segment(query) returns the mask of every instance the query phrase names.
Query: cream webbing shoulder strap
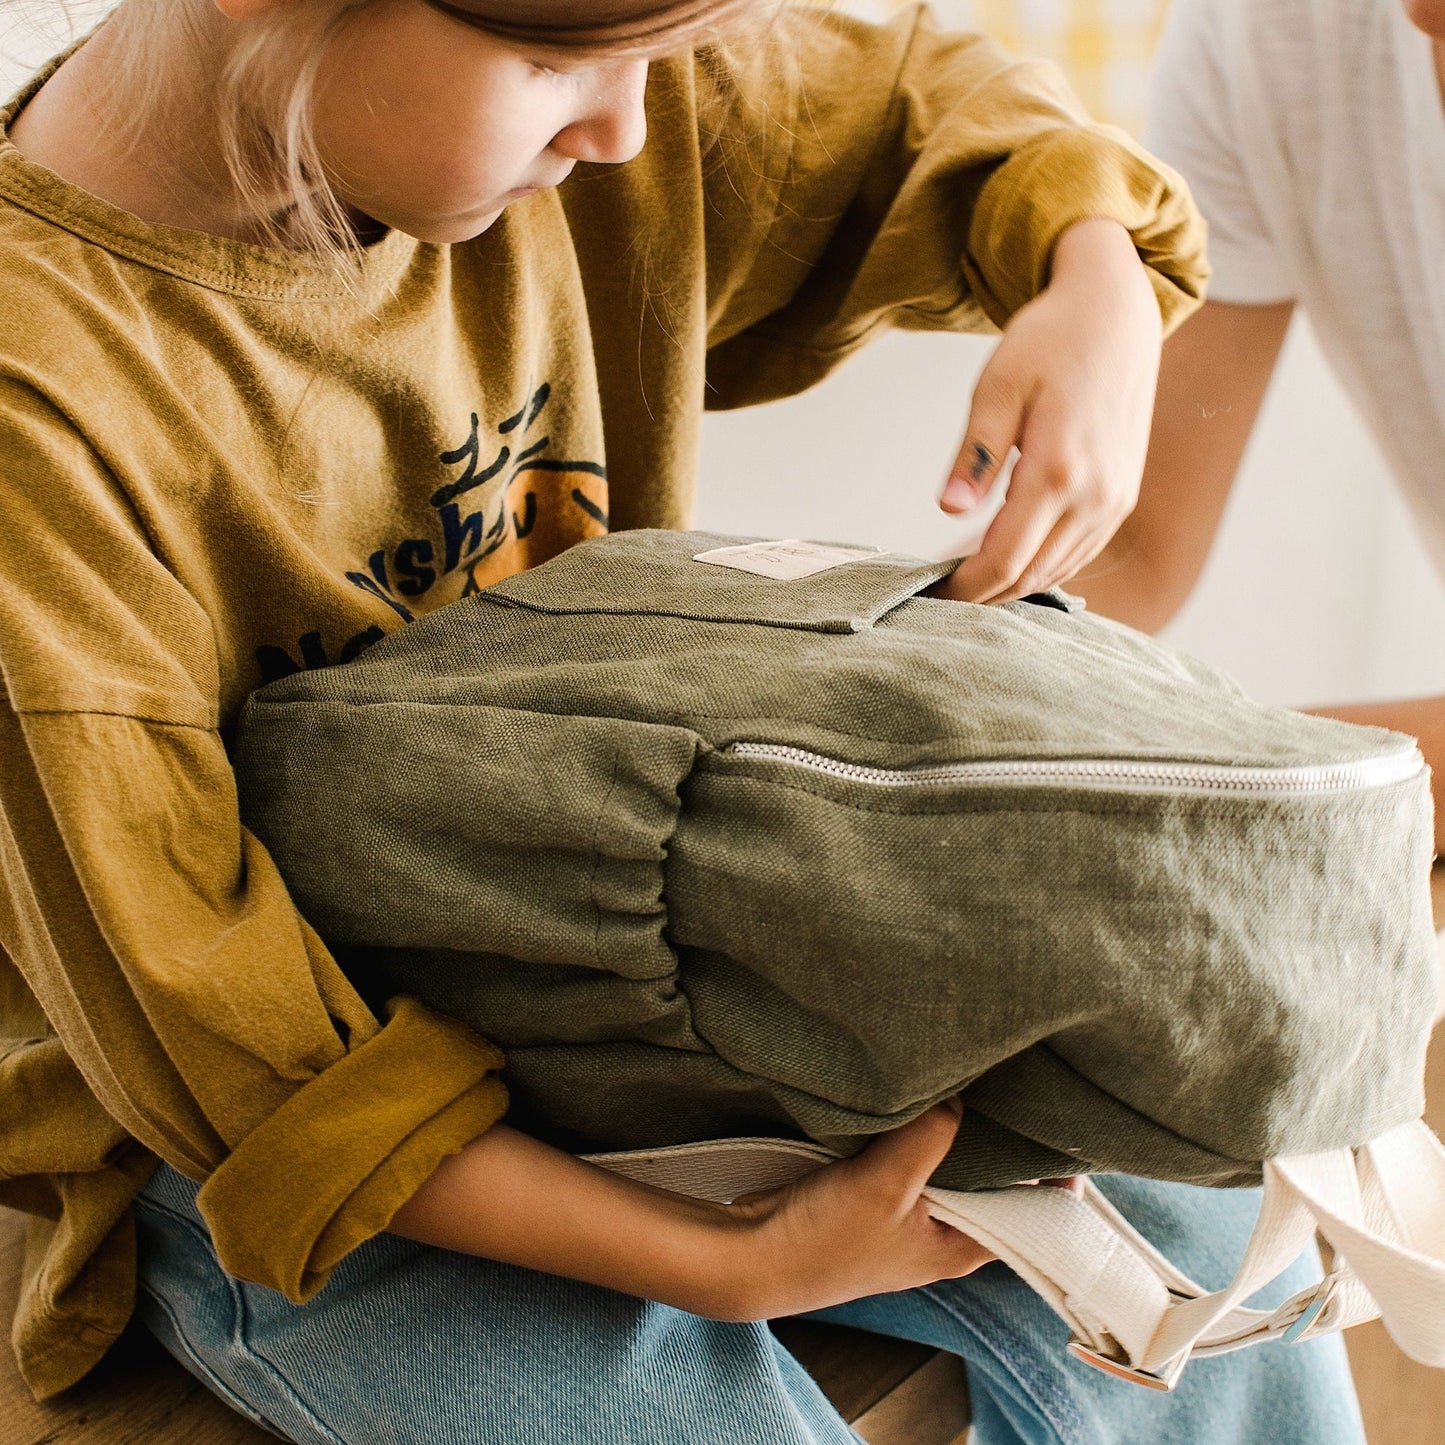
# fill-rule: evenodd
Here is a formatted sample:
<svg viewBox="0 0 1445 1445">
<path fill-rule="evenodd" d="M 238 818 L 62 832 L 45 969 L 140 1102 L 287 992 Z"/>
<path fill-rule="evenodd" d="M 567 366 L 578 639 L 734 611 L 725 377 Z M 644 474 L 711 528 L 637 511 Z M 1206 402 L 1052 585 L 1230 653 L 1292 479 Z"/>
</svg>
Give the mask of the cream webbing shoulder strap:
<svg viewBox="0 0 1445 1445">
<path fill-rule="evenodd" d="M 1222 1353 L 1271 1339 L 1300 1340 L 1379 1317 L 1406 1355 L 1428 1365 L 1445 1366 L 1445 1149 L 1422 1122 L 1398 1128 L 1357 1149 L 1267 1161 L 1261 1210 L 1238 1271 L 1226 1289 L 1210 1293 L 1181 1273 L 1139 1234 L 1087 1179 L 1081 1192 L 1026 1186 L 972 1193 L 933 1188 L 924 1191 L 934 1216 L 984 1243 L 1040 1294 L 1071 1328 L 1070 1352 L 1100 1369 L 1154 1389 L 1172 1389 L 1190 1358 Z M 737 1139 L 589 1156 L 592 1162 L 658 1187 L 720 1202 L 790 1182 L 838 1157 L 815 1144 L 773 1139 Z M 1330 1243 L 1335 1263 L 1322 1280 L 1271 1310 L 1248 1309 L 1243 1302 L 1284 1270 L 1308 1245 L 1317 1230 Z"/>
</svg>

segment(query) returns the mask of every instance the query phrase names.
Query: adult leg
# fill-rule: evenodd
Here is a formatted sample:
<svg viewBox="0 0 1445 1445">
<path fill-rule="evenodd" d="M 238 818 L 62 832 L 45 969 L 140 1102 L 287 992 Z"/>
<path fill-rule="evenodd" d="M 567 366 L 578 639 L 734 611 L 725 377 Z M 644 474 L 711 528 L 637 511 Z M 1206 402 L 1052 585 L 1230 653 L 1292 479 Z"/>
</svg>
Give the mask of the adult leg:
<svg viewBox="0 0 1445 1445">
<path fill-rule="evenodd" d="M 1166 1395 L 1113 1379 L 1066 1354 L 1067 1328 L 1033 1291 L 1001 1264 L 990 1264 L 969 1277 L 899 1294 L 872 1297 L 819 1313 L 818 1317 L 927 1343 L 960 1354 L 968 1367 L 978 1445 L 1138 1445 L 1159 1440 L 1191 1445 L 1363 1445 L 1364 1436 L 1342 1340 L 1336 1335 L 1297 1344 L 1270 1343 L 1190 1364 L 1173 1392 Z M 1134 1226 L 1180 1268 L 1207 1288 L 1222 1288 L 1234 1274 L 1258 1210 L 1259 1191 L 1215 1190 L 1116 1176 L 1097 1183 Z M 1313 1250 L 1251 1303 L 1275 1305 L 1320 1275 Z"/>
<path fill-rule="evenodd" d="M 321 1293 L 297 1307 L 272 1290 L 235 1280 L 221 1269 L 194 1203 L 195 1186 L 164 1167 L 137 1201 L 142 1318 L 172 1354 L 242 1413 L 296 1445 L 614 1445 L 857 1445 L 857 1439 L 807 1375 L 762 1325 L 725 1325 L 600 1288 L 436 1249 L 386 1234 L 370 1241 L 344 1260 Z"/>
</svg>

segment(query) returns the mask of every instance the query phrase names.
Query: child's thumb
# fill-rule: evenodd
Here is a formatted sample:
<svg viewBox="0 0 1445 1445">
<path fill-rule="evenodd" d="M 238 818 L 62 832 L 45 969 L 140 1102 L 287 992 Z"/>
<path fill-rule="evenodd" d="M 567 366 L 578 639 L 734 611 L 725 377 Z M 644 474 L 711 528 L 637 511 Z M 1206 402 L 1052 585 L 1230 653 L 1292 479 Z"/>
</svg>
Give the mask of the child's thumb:
<svg viewBox="0 0 1445 1445">
<path fill-rule="evenodd" d="M 994 377 L 991 366 L 986 368 L 975 389 L 968 425 L 962 445 L 953 463 L 938 503 L 944 511 L 957 513 L 968 511 L 987 495 L 998 475 L 1003 462 L 1022 430 L 1024 406 L 1013 387 Z"/>
<path fill-rule="evenodd" d="M 953 1145 L 963 1108 L 957 1099 L 950 1099 L 935 1106 L 908 1123 L 877 1138 L 855 1159 L 862 1170 L 887 1180 L 890 1187 L 912 1199 L 917 1197 Z"/>
</svg>

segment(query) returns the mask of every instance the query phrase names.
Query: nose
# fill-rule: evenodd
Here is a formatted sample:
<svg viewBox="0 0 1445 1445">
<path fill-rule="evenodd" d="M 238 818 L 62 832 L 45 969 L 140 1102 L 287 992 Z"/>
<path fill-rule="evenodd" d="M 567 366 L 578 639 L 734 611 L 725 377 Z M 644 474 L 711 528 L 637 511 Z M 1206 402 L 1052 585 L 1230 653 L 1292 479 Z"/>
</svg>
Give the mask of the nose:
<svg viewBox="0 0 1445 1445">
<path fill-rule="evenodd" d="M 578 161 L 619 164 L 635 157 L 643 147 L 647 131 L 644 98 L 649 62 L 644 59 L 626 59 L 596 68 L 596 88 L 583 102 L 578 116 L 561 130 L 554 139 L 552 148 Z"/>
</svg>

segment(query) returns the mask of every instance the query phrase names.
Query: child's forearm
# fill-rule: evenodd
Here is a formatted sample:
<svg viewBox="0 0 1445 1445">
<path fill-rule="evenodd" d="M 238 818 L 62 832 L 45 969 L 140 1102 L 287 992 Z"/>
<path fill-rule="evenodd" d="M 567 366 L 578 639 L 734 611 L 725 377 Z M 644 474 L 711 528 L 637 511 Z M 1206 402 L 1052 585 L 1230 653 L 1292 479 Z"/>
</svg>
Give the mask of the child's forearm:
<svg viewBox="0 0 1445 1445">
<path fill-rule="evenodd" d="M 1153 295 L 1131 233 L 1119 222 L 1102 217 L 1078 221 L 1061 234 L 1055 243 L 1050 270 L 1050 284 L 1078 278 L 1081 283 L 1092 286 L 1118 285 Z"/>
<path fill-rule="evenodd" d="M 442 1164 L 391 1221 L 390 1231 L 429 1244 L 569 1277 L 706 1314 L 732 1314 L 726 1257 L 738 1224 L 726 1208 L 662 1191 L 607 1172 L 499 1123 Z"/>
<path fill-rule="evenodd" d="M 921 1191 L 954 1140 L 959 1110 L 945 1103 L 877 1139 L 858 1155 L 822 1167 L 797 1182 L 723 1206 L 685 1198 L 613 1175 L 500 1124 L 443 1163 L 393 1219 L 391 1231 L 413 1239 L 603 1286 L 723 1320 L 753 1320 L 818 1309 L 867 1295 L 898 1291 L 969 1272 L 991 1257 L 981 1245 L 931 1218 Z"/>
</svg>

